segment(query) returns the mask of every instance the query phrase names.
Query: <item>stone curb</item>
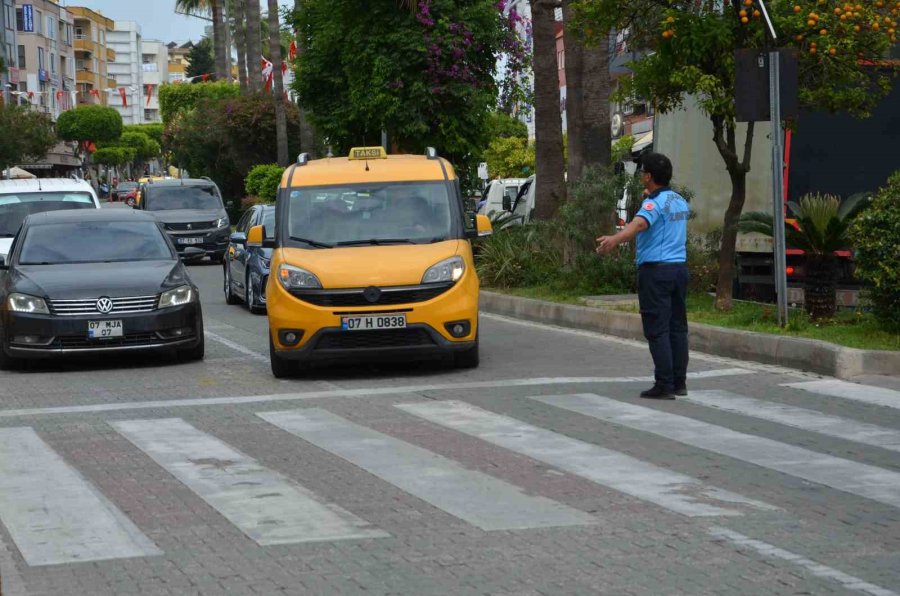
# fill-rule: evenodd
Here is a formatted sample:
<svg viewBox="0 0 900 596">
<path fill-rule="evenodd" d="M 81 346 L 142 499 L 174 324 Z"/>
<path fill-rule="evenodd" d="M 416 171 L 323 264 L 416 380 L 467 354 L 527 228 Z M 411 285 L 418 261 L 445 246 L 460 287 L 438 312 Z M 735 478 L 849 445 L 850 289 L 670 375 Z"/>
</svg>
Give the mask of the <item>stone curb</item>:
<svg viewBox="0 0 900 596">
<path fill-rule="evenodd" d="M 897 375 L 900 371 L 900 352 L 856 349 L 840 346 L 824 341 L 729 329 L 697 323 L 690 323 L 690 346 L 692 350 L 732 358 L 782 366 L 846 379 L 861 375 Z M 480 308 L 486 312 L 565 327 L 594 331 L 628 339 L 644 340 L 640 316 L 634 313 L 524 298 L 486 291 L 481 291 Z"/>
</svg>

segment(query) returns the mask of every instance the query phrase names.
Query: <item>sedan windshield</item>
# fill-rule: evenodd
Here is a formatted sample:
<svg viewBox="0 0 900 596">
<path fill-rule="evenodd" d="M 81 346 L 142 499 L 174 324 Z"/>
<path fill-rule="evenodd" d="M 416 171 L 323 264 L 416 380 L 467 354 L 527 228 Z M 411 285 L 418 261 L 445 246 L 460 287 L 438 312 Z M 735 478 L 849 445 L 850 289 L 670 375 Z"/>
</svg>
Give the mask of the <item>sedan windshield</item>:
<svg viewBox="0 0 900 596">
<path fill-rule="evenodd" d="M 134 222 L 110 221 L 106 222 L 80 222 L 47 224 L 30 227 L 25 237 L 19 260 L 21 265 L 43 265 L 112 262 L 163 260 L 175 259 L 164 234 L 154 222 Z"/>
<path fill-rule="evenodd" d="M 404 243 L 428 243 L 449 239 L 452 233 L 450 200 L 447 187 L 443 182 L 431 183 L 392 183 L 299 189 L 291 192 L 288 209 L 289 235 L 291 240 L 310 246 L 326 247 L 348 245 Z"/>
<path fill-rule="evenodd" d="M 72 209 L 94 209 L 95 205 L 92 197 L 89 193 L 81 192 L 38 192 L 36 193 L 8 194 L 0 194 L 0 237 L 10 237 L 15 236 L 24 220 L 29 215 L 49 211 Z"/>
<path fill-rule="evenodd" d="M 178 210 L 213 210 L 222 209 L 222 203 L 213 186 L 166 186 L 166 187 L 146 185 L 145 209 L 151 211 Z"/>
</svg>

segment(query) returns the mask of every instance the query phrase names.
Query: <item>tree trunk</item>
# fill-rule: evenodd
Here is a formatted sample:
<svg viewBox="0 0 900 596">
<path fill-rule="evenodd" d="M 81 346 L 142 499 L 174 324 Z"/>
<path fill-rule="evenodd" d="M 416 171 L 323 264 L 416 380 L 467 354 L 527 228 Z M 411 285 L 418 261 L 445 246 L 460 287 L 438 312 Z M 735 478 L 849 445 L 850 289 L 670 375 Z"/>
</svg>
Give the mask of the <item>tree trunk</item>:
<svg viewBox="0 0 900 596">
<path fill-rule="evenodd" d="M 804 293 L 805 309 L 812 319 L 816 321 L 833 318 L 836 312 L 836 300 L 837 268 L 833 255 L 814 255 L 810 254 L 807 259 L 806 266 L 806 274 L 804 284 Z"/>
<path fill-rule="evenodd" d="M 603 37 L 597 46 L 585 47 L 583 53 L 583 134 L 583 166 L 609 166 L 611 158 L 611 129 L 609 99 L 611 91 L 611 82 L 609 74 L 609 57 L 608 38 Z"/>
<path fill-rule="evenodd" d="M 561 123 L 555 31 L 555 3 L 550 0 L 531 0 L 532 10 L 534 90 L 536 149 L 536 197 L 535 218 L 547 221 L 553 218 L 566 198 L 566 192 L 564 170 L 563 141 Z"/>
<path fill-rule="evenodd" d="M 227 73 L 224 25 L 222 5 L 222 0 L 210 0 L 209 4 L 211 9 L 213 22 L 213 37 L 215 64 L 215 72 L 217 80 L 222 81 L 227 80 L 228 73 Z"/>
<path fill-rule="evenodd" d="M 287 167 L 289 163 L 286 114 L 283 79 L 281 70 L 282 60 L 280 42 L 279 9 L 278 0 L 268 0 L 268 24 L 269 28 L 271 60 L 273 64 L 274 72 L 273 78 L 274 82 L 274 94 L 273 98 L 275 103 L 277 155 L 278 164 L 283 167 Z"/>
<path fill-rule="evenodd" d="M 571 27 L 573 20 L 570 7 L 570 0 L 563 0 L 563 18 L 566 29 L 564 38 L 566 91 L 567 140 L 568 148 L 567 179 L 569 183 L 575 182 L 581 175 L 584 163 L 583 129 L 584 123 L 583 70 L 583 46 L 580 40 L 576 39 Z"/>
<path fill-rule="evenodd" d="M 248 80 L 250 92 L 260 92 L 263 88 L 261 65 L 260 28 L 260 4 L 259 0 L 245 0 L 247 31 L 246 36 Z"/>
<path fill-rule="evenodd" d="M 242 95 L 247 92 L 248 88 L 247 53 L 246 8 L 246 0 L 235 0 L 234 22 L 235 30 L 235 42 L 237 50 L 238 64 L 238 79 Z"/>
<path fill-rule="evenodd" d="M 233 44 L 231 25 L 233 14 L 233 9 L 230 5 L 230 0 L 222 0 L 223 8 L 223 14 L 225 41 L 226 81 L 233 82 L 232 65 L 232 56 L 231 52 Z"/>
<path fill-rule="evenodd" d="M 309 153 L 314 157 L 316 153 L 315 146 L 315 131 L 308 114 L 298 99 L 298 105 L 300 113 L 299 125 L 300 127 L 300 143 L 301 151 Z M 299 30 L 295 32 L 297 47 L 297 63 L 302 62 L 306 47 L 306 40 L 304 37 L 303 32 Z M 295 19 L 302 10 L 302 0 L 295 0 Z"/>
</svg>

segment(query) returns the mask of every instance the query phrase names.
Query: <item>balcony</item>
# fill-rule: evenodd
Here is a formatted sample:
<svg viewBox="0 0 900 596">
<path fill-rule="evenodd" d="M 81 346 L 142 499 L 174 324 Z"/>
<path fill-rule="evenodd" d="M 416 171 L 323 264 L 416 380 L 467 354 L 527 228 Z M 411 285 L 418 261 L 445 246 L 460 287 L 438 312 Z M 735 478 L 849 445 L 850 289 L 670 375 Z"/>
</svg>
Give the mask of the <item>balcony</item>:
<svg viewBox="0 0 900 596">
<path fill-rule="evenodd" d="M 118 84 L 115 78 L 107 78 L 107 88 L 116 88 Z"/>
<path fill-rule="evenodd" d="M 74 44 L 75 51 L 82 51 L 91 54 L 95 51 L 95 44 L 90 39 L 83 36 L 76 36 Z"/>
<path fill-rule="evenodd" d="M 116 54 L 114 50 L 110 48 L 106 48 L 106 58 L 107 62 L 114 62 L 116 59 Z"/>
<path fill-rule="evenodd" d="M 78 70 L 76 73 L 76 83 L 80 84 L 84 83 L 85 84 L 94 85 L 96 82 L 96 75 L 92 72 L 84 70 Z"/>
</svg>

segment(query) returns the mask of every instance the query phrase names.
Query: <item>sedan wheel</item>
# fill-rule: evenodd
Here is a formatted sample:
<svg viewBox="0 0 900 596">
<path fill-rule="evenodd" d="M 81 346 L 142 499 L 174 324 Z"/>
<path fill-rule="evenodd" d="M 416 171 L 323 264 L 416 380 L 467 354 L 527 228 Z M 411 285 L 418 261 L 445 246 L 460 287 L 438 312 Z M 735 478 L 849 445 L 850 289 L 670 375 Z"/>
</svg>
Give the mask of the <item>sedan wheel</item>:
<svg viewBox="0 0 900 596">
<path fill-rule="evenodd" d="M 251 313 L 256 314 L 262 313 L 264 311 L 264 307 L 257 302 L 257 297 L 252 282 L 252 277 L 248 273 L 246 280 L 246 303 L 248 308 Z"/>
<path fill-rule="evenodd" d="M 226 304 L 233 305 L 237 304 L 241 301 L 234 295 L 232 288 L 232 284 L 229 264 L 226 262 L 224 268 L 224 291 Z"/>
</svg>

